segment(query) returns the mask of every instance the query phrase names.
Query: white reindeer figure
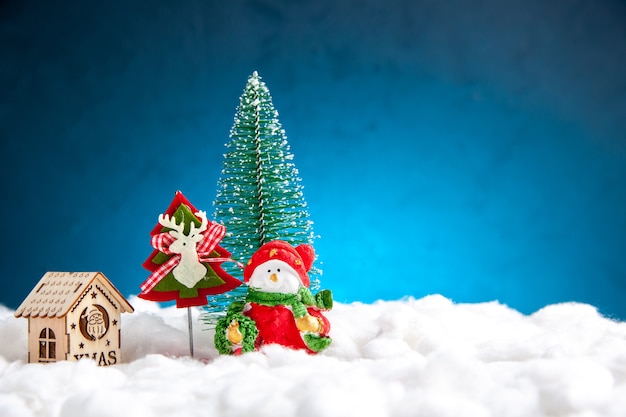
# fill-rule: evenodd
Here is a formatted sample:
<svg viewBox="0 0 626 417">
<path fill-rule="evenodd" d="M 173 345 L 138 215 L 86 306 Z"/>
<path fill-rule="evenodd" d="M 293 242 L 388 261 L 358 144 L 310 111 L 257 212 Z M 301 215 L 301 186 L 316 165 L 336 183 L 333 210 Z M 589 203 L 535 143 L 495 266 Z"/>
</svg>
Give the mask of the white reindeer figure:
<svg viewBox="0 0 626 417">
<path fill-rule="evenodd" d="M 193 288 L 200 280 L 204 278 L 207 272 L 207 268 L 199 261 L 197 251 L 196 244 L 203 239 L 202 233 L 207 230 L 208 222 L 205 211 L 200 211 L 195 214 L 201 219 L 201 225 L 197 230 L 194 221 L 190 222 L 190 229 L 187 235 L 184 234 L 185 225 L 183 220 L 178 224 L 173 216 L 159 214 L 159 223 L 165 227 L 173 229 L 169 231 L 169 234 L 176 239 L 169 247 L 170 251 L 175 254 L 180 254 L 180 261 L 172 270 L 175 279 L 188 288 Z"/>
</svg>

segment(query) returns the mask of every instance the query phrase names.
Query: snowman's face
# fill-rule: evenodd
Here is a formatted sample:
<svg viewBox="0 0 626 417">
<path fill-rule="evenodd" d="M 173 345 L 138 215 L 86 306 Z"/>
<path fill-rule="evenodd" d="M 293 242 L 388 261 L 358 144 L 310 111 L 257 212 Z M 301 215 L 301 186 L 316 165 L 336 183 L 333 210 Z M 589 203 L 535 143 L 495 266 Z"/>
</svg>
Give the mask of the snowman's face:
<svg viewBox="0 0 626 417">
<path fill-rule="evenodd" d="M 265 292 L 282 293 L 296 293 L 301 285 L 300 279 L 296 271 L 285 262 L 278 260 L 269 260 L 255 268 L 248 282 L 248 286 Z"/>
</svg>

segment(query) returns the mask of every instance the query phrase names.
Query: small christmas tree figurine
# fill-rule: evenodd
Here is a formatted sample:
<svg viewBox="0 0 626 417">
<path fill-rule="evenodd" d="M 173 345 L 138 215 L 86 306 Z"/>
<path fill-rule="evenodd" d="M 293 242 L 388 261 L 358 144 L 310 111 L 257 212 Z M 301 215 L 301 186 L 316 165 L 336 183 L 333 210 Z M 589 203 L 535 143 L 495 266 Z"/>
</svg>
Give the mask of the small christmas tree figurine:
<svg viewBox="0 0 626 417">
<path fill-rule="evenodd" d="M 291 244 L 312 244 L 315 237 L 303 193 L 303 189 L 284 131 L 281 126 L 268 89 L 255 71 L 248 80 L 236 112 L 234 124 L 230 133 L 230 142 L 226 145 L 228 150 L 224 157 L 223 168 L 215 201 L 215 221 L 224 224 L 228 231 L 222 242 L 231 251 L 234 259 L 242 262 L 250 258 L 263 244 L 278 238 Z M 232 299 L 241 300 L 246 294 L 246 287 L 241 287 L 231 293 L 212 298 L 207 309 L 209 313 L 220 313 Z M 319 288 L 320 269 L 314 267 L 311 272 L 311 288 Z M 226 270 L 233 274 L 240 274 L 237 270 L 226 266 Z"/>
</svg>

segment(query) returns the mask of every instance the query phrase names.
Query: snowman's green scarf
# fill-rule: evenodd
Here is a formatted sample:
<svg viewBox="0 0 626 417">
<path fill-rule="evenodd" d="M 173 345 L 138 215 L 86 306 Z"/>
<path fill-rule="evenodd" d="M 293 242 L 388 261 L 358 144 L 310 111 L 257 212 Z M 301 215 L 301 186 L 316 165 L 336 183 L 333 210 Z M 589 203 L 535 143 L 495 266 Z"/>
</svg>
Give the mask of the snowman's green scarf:
<svg viewBox="0 0 626 417">
<path fill-rule="evenodd" d="M 276 306 L 280 305 L 291 306 L 292 311 L 295 318 L 303 317 L 307 314 L 306 305 L 316 305 L 315 300 L 310 291 L 305 287 L 301 287 L 296 294 L 281 293 L 263 292 L 249 287 L 246 301 L 269 306 Z"/>
</svg>

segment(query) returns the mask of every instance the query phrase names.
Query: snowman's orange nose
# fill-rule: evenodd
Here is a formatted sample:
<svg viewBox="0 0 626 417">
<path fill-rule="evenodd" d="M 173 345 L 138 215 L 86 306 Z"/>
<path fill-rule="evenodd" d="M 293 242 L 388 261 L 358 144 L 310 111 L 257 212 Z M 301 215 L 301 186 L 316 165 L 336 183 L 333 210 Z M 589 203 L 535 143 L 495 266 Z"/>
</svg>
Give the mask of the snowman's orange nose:
<svg viewBox="0 0 626 417">
<path fill-rule="evenodd" d="M 272 282 L 278 282 L 278 276 L 274 273 L 272 273 L 269 278 Z"/>
</svg>

